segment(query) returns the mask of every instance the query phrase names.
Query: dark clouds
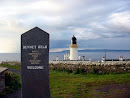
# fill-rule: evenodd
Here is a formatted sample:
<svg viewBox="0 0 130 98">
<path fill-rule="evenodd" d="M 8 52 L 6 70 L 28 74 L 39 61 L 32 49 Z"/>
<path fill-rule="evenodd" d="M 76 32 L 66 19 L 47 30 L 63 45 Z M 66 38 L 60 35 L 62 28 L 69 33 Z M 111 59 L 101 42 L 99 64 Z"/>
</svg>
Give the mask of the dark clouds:
<svg viewBox="0 0 130 98">
<path fill-rule="evenodd" d="M 107 38 L 107 39 L 112 38 L 113 41 L 115 37 L 116 38 L 124 38 L 128 39 L 130 36 L 130 9 L 129 4 L 130 6 L 130 1 L 128 0 L 75 0 L 10 0 L 2 0 L 0 4 L 0 10 L 1 14 L 0 19 L 0 35 L 3 39 L 7 37 L 8 34 L 9 39 L 13 39 L 16 37 L 20 37 L 20 34 L 36 26 L 38 26 L 44 30 L 50 33 L 51 39 L 52 40 L 65 40 L 70 39 L 72 35 L 74 35 L 80 40 L 97 40 Z M 13 36 L 9 36 L 12 35 L 13 33 Z"/>
</svg>

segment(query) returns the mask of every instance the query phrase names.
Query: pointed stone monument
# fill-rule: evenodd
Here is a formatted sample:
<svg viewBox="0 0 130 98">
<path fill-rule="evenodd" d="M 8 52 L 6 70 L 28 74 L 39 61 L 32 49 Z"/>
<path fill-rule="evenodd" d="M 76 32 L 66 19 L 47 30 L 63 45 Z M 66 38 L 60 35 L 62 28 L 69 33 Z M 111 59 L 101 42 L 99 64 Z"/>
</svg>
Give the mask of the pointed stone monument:
<svg viewBox="0 0 130 98">
<path fill-rule="evenodd" d="M 50 98 L 49 78 L 49 34 L 37 27 L 34 28 L 28 31 L 21 35 L 21 64 L 22 88 L 22 98 Z"/>
</svg>

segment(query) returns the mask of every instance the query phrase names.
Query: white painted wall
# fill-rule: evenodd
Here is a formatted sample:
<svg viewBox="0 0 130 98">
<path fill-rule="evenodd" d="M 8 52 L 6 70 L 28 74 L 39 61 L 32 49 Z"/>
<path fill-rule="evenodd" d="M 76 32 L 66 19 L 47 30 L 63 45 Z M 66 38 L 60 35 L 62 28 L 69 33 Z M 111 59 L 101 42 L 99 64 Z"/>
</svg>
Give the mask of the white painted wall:
<svg viewBox="0 0 130 98">
<path fill-rule="evenodd" d="M 70 60 L 78 60 L 78 48 L 74 47 L 70 47 Z"/>
</svg>

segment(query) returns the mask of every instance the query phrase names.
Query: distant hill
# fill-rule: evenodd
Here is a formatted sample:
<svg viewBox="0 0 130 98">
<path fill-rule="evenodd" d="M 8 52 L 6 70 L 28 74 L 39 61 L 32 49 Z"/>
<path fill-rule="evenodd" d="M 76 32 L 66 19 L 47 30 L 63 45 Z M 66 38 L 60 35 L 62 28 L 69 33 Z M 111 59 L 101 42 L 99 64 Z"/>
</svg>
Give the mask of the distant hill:
<svg viewBox="0 0 130 98">
<path fill-rule="evenodd" d="M 121 50 L 109 49 L 79 49 L 78 52 L 106 52 L 104 51 L 109 52 L 130 52 L 130 50 Z M 59 51 L 55 51 L 53 52 L 58 52 L 59 53 L 60 52 L 65 53 L 71 51 L 68 49 L 63 50 L 65 49 L 63 49 Z"/>
</svg>

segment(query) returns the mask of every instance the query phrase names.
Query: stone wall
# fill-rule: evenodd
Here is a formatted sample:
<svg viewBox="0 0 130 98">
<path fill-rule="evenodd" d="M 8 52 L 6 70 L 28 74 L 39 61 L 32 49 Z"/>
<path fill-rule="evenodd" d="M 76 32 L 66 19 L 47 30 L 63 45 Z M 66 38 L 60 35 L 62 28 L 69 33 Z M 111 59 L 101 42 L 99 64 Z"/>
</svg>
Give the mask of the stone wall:
<svg viewBox="0 0 130 98">
<path fill-rule="evenodd" d="M 123 72 L 130 72 L 130 61 L 122 61 L 114 62 L 110 61 L 106 62 L 96 62 L 82 61 L 78 62 L 80 61 L 58 61 L 60 62 L 56 61 L 53 61 L 49 62 L 49 68 L 53 70 L 69 70 L 73 72 L 74 72 L 78 69 L 86 73 L 92 72 L 94 70 L 98 73 L 105 73 L 116 72 L 120 72 L 118 73 Z"/>
<path fill-rule="evenodd" d="M 4 72 L 1 72 L 0 75 L 0 92 L 2 92 L 2 91 L 5 87 L 5 77 Z"/>
<path fill-rule="evenodd" d="M 0 67 L 0 92 L 2 92 L 2 91 L 5 87 L 5 71 L 8 69 L 4 67 Z"/>
</svg>

